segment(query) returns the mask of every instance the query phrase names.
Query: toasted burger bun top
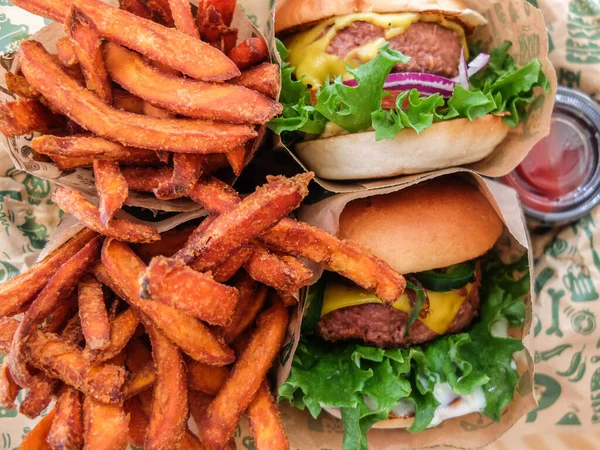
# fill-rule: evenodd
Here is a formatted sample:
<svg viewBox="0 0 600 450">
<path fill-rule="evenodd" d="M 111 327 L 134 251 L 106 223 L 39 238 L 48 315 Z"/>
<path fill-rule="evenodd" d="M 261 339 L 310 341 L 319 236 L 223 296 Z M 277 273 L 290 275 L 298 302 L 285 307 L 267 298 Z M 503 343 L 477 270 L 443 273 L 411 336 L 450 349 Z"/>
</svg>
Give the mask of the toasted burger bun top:
<svg viewBox="0 0 600 450">
<path fill-rule="evenodd" d="M 348 204 L 340 216 L 339 236 L 367 248 L 399 272 L 405 274 L 446 267 L 478 257 L 491 249 L 502 233 L 503 223 L 484 195 L 474 186 L 456 176 L 439 178 L 424 182 L 391 194 L 378 195 L 353 201 Z"/>
<path fill-rule="evenodd" d="M 275 32 L 277 33 L 288 30 L 332 17 L 356 13 L 372 12 L 377 13 L 423 12 L 432 13 L 439 13 L 453 18 L 464 26 L 467 32 L 471 31 L 478 26 L 487 23 L 486 19 L 478 13 L 467 8 L 461 0 L 324 0 L 282 0 L 278 3 L 275 20 Z"/>
</svg>

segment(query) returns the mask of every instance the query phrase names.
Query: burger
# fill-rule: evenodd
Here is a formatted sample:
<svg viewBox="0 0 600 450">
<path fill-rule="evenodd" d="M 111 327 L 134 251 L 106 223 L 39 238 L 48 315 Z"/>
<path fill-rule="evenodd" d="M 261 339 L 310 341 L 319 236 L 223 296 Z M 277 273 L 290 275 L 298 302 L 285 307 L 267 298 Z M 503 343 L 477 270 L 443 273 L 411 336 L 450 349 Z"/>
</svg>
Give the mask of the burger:
<svg viewBox="0 0 600 450">
<path fill-rule="evenodd" d="M 411 3 L 405 0 L 366 1 L 284 0 L 278 4 L 275 21 L 280 56 L 282 60 L 282 88 L 280 100 L 284 107 L 283 115 L 270 121 L 270 129 L 281 135 L 285 145 L 295 145 L 295 154 L 319 177 L 332 180 L 370 179 L 422 172 L 479 161 L 489 155 L 504 139 L 511 128 L 516 128 L 525 117 L 528 105 L 543 91 L 549 92 L 549 85 L 537 58 L 519 69 L 508 52 L 512 44 L 508 42 L 486 53 L 479 50 L 480 42 L 471 42 L 475 30 L 487 22 L 481 14 L 467 8 L 460 0 L 432 0 Z"/>
<path fill-rule="evenodd" d="M 503 232 L 503 222 L 478 187 L 459 177 L 441 177 L 392 193 L 355 200 L 347 204 L 339 219 L 339 236 L 363 245 L 407 278 L 407 288 L 392 306 L 384 305 L 378 298 L 339 276 L 327 273 L 310 289 L 305 306 L 302 333 L 288 379 L 280 386 L 279 395 L 301 409 L 307 408 L 315 418 L 324 410 L 344 420 L 344 448 L 367 448 L 366 433 L 369 428 L 406 428 L 414 433 L 436 425 L 447 419 L 476 412 L 498 421 L 504 408 L 511 402 L 519 379 L 514 354 L 523 349 L 522 340 L 509 336 L 508 329 L 517 329 L 510 335 L 518 335 L 524 323 L 526 308 L 525 298 L 530 291 L 527 257 L 505 266 L 495 255 L 494 246 Z"/>
</svg>

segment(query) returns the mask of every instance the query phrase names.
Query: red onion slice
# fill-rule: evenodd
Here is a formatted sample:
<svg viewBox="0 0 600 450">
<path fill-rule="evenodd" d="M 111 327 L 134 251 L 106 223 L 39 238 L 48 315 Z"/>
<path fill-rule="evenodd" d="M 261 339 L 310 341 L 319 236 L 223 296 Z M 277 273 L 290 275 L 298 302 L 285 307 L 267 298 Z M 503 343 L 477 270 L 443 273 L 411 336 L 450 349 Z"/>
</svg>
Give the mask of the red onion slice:
<svg viewBox="0 0 600 450">
<path fill-rule="evenodd" d="M 484 68 L 488 64 L 490 59 L 490 55 L 486 53 L 480 53 L 470 64 L 469 62 L 467 74 L 469 78 Z"/>
<path fill-rule="evenodd" d="M 459 72 L 457 77 L 453 78 L 453 82 L 454 81 L 462 86 L 463 88 L 468 89 L 469 85 L 468 67 L 465 59 L 464 52 L 464 48 L 461 48 L 460 60 L 459 61 L 458 70 Z"/>
</svg>

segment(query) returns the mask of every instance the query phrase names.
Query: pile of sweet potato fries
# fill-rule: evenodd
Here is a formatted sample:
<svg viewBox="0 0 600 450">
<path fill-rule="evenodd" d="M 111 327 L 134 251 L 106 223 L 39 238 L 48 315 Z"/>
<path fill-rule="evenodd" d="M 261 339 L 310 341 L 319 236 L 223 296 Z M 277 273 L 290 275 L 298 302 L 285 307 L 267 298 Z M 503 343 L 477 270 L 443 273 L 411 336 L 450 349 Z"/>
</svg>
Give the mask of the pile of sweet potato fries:
<svg viewBox="0 0 600 450">
<path fill-rule="evenodd" d="M 126 244 L 145 233 L 145 227 L 131 222 L 126 229 L 114 218 L 111 231 L 100 234 L 87 227 L 26 272 L 0 285 L 0 352 L 8 353 L 0 372 L 0 404 L 11 408 L 20 389 L 29 388 L 19 412 L 35 418 L 57 397 L 56 407 L 26 437 L 22 449 L 52 448 L 121 449 L 129 443 L 148 449 L 234 449 L 233 435 L 243 414 L 247 416 L 257 450 L 288 449 L 286 435 L 266 378 L 284 340 L 289 320 L 288 307 L 295 306 L 298 290 L 309 284 L 313 272 L 299 258 L 321 263 L 374 293 L 385 302 L 393 302 L 405 288 L 405 279 L 380 260 L 354 244 L 286 216 L 304 200 L 312 173 L 287 178 L 275 176 L 242 200 L 230 186 L 217 183 L 198 184 L 194 195 L 212 213 L 197 225 L 185 224 L 156 238 L 156 242 Z M 93 215 L 86 217 L 82 204 L 73 207 L 86 226 Z M 190 414 L 198 428 L 198 437 L 187 428 Z"/>
<path fill-rule="evenodd" d="M 39 132 L 47 134 L 33 138 L 31 148 L 35 158 L 52 161 L 61 171 L 92 166 L 100 205 L 86 205 L 86 214 L 95 217 L 93 229 L 99 232 L 111 227 L 113 217 L 127 199 L 130 190 L 136 190 L 137 168 L 144 167 L 144 181 L 152 184 L 152 191 L 158 199 L 167 200 L 189 196 L 198 180 L 206 180 L 218 169 L 229 166 L 237 176 L 249 160 L 254 143 L 262 139 L 266 123 L 281 112 L 281 105 L 275 100 L 279 87 L 279 67 L 268 62 L 269 52 L 264 39 L 255 37 L 237 43 L 237 30 L 230 27 L 236 5 L 235 0 L 202 0 L 195 14 L 188 0 L 122 0 L 118 9 L 98 0 L 16 0 L 17 6 L 63 23 L 66 35 L 57 42 L 57 54 L 51 54 L 38 42 L 31 40 L 21 43 L 19 72 L 6 74 L 7 88 L 20 99 L 0 104 L 0 132 L 9 137 Z M 65 191 L 55 199 L 65 210 L 81 200 L 75 192 Z M 151 233 L 138 238 L 147 241 L 158 237 Z"/>
</svg>

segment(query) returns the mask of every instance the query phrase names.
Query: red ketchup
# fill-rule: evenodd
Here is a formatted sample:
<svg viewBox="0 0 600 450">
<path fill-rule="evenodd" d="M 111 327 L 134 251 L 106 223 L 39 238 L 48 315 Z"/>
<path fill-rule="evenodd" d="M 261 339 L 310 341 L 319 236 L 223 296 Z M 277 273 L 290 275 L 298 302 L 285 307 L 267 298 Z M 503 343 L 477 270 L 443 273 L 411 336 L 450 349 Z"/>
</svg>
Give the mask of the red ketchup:
<svg viewBox="0 0 600 450">
<path fill-rule="evenodd" d="M 553 113 L 550 134 L 538 143 L 516 169 L 501 180 L 517 190 L 527 216 L 544 224 L 552 225 L 566 223 L 579 219 L 600 202 L 600 171 L 599 164 L 600 108 L 592 99 L 577 91 L 560 87 L 557 93 L 556 105 Z"/>
</svg>

